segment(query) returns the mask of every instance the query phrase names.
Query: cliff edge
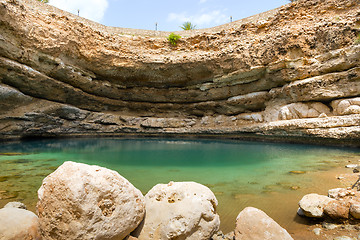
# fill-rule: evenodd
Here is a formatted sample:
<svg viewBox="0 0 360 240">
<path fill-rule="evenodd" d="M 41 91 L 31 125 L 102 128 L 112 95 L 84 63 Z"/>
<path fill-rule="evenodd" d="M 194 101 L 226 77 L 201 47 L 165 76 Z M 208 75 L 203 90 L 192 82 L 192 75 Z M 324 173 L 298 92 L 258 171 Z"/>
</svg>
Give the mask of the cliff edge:
<svg viewBox="0 0 360 240">
<path fill-rule="evenodd" d="M 310 142 L 360 146 L 360 46 L 358 38 L 360 31 L 360 0 L 299 0 L 268 12 L 211 29 L 177 32 L 182 37 L 174 47 L 166 38 L 170 33 L 106 27 L 34 0 L 0 0 L 0 139 L 40 136 L 70 136 L 99 135 L 116 136 L 125 134 L 222 136 L 240 138 L 248 138 L 294 142 Z"/>
</svg>

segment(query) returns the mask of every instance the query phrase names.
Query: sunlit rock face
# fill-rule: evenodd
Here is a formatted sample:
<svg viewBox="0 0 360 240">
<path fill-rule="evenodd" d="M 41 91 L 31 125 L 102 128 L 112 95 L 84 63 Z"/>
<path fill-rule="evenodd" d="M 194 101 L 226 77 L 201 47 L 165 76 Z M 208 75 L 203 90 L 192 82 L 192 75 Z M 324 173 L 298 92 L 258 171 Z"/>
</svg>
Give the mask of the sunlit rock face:
<svg viewBox="0 0 360 240">
<path fill-rule="evenodd" d="M 359 4 L 357 0 L 299 0 L 269 12 L 210 29 L 178 32 L 182 37 L 176 46 L 171 45 L 166 38 L 170 33 L 106 27 L 33 0 L 0 0 L 0 138 L 6 138 L 30 136 L 89 135 L 112 135 L 128 133 L 155 134 L 231 134 L 235 136 L 300 141 L 334 141 L 353 145 L 360 136 L 359 118 L 360 74 L 360 45 L 356 41 L 360 28 Z"/>
<path fill-rule="evenodd" d="M 102 167 L 72 162 L 64 162 L 57 170 L 46 177 L 43 181 L 38 193 L 37 211 L 39 218 L 39 223 L 43 239 L 52 239 L 57 240 L 64 239 L 101 239 L 122 240 L 139 225 L 145 214 L 145 202 L 144 197 L 141 192 L 137 189 L 127 180 L 114 171 Z"/>
<path fill-rule="evenodd" d="M 206 240 L 211 238 L 218 230 L 220 226 L 220 219 L 216 210 L 218 203 L 214 193 L 207 187 L 198 183 L 192 182 L 171 182 L 167 184 L 158 184 L 151 189 L 145 196 L 146 210 L 146 215 L 142 224 L 132 234 L 136 236 L 140 240 L 156 239 L 160 240 L 175 239 L 198 240 Z"/>
</svg>

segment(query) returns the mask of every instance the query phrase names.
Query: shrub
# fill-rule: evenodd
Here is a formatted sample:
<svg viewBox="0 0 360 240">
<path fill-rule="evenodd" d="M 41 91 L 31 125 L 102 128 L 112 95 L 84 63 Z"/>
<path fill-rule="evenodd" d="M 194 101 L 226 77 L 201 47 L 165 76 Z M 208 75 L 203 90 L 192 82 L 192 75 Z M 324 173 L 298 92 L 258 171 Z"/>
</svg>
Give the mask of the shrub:
<svg viewBox="0 0 360 240">
<path fill-rule="evenodd" d="M 355 40 L 355 44 L 360 44 L 360 34 L 359 32 L 357 39 Z"/>
<path fill-rule="evenodd" d="M 38 0 L 39 2 L 48 3 L 50 1 L 48 0 Z"/>
<path fill-rule="evenodd" d="M 173 33 L 172 33 L 168 36 L 167 40 L 168 39 L 171 45 L 175 46 L 180 38 L 182 37 Z"/>
</svg>

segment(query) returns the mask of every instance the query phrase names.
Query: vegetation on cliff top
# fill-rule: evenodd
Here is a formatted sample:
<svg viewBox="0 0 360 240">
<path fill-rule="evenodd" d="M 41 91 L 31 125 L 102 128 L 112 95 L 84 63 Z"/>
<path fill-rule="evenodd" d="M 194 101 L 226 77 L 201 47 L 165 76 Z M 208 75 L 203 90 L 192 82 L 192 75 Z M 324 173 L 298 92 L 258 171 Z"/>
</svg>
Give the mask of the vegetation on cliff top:
<svg viewBox="0 0 360 240">
<path fill-rule="evenodd" d="M 196 25 L 195 25 L 188 21 L 189 22 L 184 22 L 180 27 L 184 30 L 192 30 L 196 28 Z"/>
</svg>

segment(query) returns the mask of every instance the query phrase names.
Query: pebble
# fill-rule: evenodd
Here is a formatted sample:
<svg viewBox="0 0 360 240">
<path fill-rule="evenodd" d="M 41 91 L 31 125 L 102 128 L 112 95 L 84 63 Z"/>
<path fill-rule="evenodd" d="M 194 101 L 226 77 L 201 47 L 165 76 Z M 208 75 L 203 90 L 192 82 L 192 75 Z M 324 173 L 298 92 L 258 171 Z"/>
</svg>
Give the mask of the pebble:
<svg viewBox="0 0 360 240">
<path fill-rule="evenodd" d="M 335 224 L 326 222 L 323 222 L 322 225 L 322 227 L 326 229 L 331 230 L 338 228 L 339 226 Z"/>
<path fill-rule="evenodd" d="M 344 167 L 346 168 L 355 168 L 359 166 L 356 164 L 349 164 Z"/>
<path fill-rule="evenodd" d="M 332 240 L 354 240 L 354 238 L 351 238 L 347 236 L 338 236 L 340 237 L 336 237 Z"/>
<path fill-rule="evenodd" d="M 321 234 L 321 229 L 320 228 L 316 228 L 314 229 L 313 230 L 314 234 L 318 236 Z"/>
</svg>

